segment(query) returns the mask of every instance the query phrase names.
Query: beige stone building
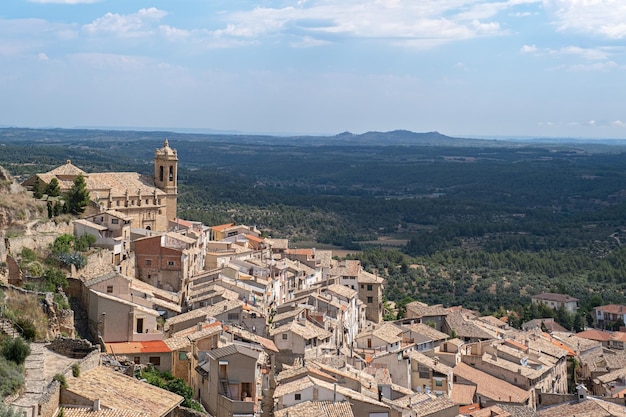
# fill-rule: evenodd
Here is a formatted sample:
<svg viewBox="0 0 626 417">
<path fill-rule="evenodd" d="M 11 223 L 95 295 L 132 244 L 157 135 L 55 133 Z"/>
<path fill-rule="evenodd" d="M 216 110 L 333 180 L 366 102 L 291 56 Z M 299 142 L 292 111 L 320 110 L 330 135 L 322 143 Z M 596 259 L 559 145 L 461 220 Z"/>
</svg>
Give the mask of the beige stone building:
<svg viewBox="0 0 626 417">
<path fill-rule="evenodd" d="M 177 206 L 177 177 L 178 159 L 176 151 L 170 147 L 167 138 L 162 148 L 156 150 L 154 158 L 154 177 L 147 177 L 135 172 L 116 172 L 88 173 L 72 164 L 69 160 L 63 165 L 45 173 L 36 174 L 22 184 L 27 187 L 33 187 L 37 177 L 43 186 L 48 184 L 55 177 L 63 194 L 71 189 L 74 179 L 80 175 L 84 176 L 92 204 L 102 210 L 114 210 L 131 219 L 131 227 L 160 231 L 166 231 L 168 226 L 168 220 L 176 218 Z"/>
</svg>

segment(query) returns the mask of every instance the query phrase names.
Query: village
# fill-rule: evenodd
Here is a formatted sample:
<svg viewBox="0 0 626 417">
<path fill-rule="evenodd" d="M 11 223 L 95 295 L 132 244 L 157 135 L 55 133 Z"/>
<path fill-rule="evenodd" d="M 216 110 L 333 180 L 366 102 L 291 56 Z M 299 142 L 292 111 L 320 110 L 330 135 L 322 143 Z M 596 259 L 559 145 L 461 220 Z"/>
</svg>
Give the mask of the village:
<svg viewBox="0 0 626 417">
<path fill-rule="evenodd" d="M 86 266 L 69 268 L 66 295 L 77 303 L 77 309 L 56 311 L 60 332 L 32 351 L 40 358 L 26 365 L 26 388 L 4 402 L 26 417 L 196 416 L 357 417 L 430 417 L 621 416 L 625 414 L 626 374 L 626 332 L 601 330 L 626 321 L 626 306 L 608 305 L 595 307 L 594 326 L 575 335 L 551 319 L 527 321 L 519 330 L 508 325 L 506 319 L 480 315 L 461 306 L 427 305 L 418 301 L 409 303 L 403 318 L 385 322 L 384 279 L 365 270 L 358 260 L 338 259 L 331 250 L 293 248 L 289 241 L 265 236 L 255 226 L 232 223 L 209 226 L 177 217 L 178 155 L 166 139 L 154 155 L 154 176 L 148 179 L 136 173 L 88 173 L 69 162 L 49 172 L 38 174 L 22 183 L 25 188 L 57 181 L 62 192 L 68 192 L 77 176 L 84 177 L 91 199 L 89 210 L 62 229 L 5 240 L 6 281 L 3 288 L 24 292 L 28 278 L 20 268 L 18 255 L 23 248 L 44 249 L 63 233 L 94 238 Z M 205 413 L 182 407 L 183 397 L 136 378 L 137 370 L 149 367 L 183 380 Z M 544 293 L 533 296 L 531 302 L 576 312 L 578 299 L 564 294 Z M 10 320 L 2 319 L 1 331 L 17 336 Z M 53 374 L 64 378 L 48 378 L 47 366 L 56 366 Z M 84 323 L 85 336 L 75 329 Z"/>
</svg>

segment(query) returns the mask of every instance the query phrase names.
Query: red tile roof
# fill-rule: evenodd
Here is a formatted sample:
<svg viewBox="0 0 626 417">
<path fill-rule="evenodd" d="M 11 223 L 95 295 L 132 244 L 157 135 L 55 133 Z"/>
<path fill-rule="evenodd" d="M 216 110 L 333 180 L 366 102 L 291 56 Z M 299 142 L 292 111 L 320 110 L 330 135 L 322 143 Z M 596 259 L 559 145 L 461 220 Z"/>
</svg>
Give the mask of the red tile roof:
<svg viewBox="0 0 626 417">
<path fill-rule="evenodd" d="M 106 349 L 108 353 L 113 354 L 149 353 L 158 353 L 171 352 L 171 350 L 163 340 L 154 340 L 156 341 L 133 342 L 124 342 L 106 343 Z"/>
</svg>

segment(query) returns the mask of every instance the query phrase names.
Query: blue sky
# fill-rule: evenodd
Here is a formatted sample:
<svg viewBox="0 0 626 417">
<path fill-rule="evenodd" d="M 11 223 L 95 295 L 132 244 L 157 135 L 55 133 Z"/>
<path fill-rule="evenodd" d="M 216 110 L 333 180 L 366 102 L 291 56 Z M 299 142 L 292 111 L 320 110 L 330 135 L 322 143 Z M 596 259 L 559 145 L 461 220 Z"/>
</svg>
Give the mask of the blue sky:
<svg viewBox="0 0 626 417">
<path fill-rule="evenodd" d="M 2 0 L 0 7 L 0 125 L 28 127 L 64 127 L 93 126 L 208 129 L 261 133 L 336 134 L 347 130 L 356 133 L 405 129 L 420 132 L 435 131 L 454 136 L 512 136 L 626 138 L 626 2 L 622 0 L 283 0 L 152 0 Z"/>
</svg>

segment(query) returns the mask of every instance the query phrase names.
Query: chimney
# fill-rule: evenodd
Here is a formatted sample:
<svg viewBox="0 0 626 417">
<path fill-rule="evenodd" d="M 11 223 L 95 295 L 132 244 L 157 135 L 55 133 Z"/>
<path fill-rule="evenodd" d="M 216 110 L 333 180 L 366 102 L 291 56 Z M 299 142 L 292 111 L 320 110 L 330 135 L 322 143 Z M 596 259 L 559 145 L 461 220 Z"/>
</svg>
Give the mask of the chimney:
<svg viewBox="0 0 626 417">
<path fill-rule="evenodd" d="M 94 412 L 98 412 L 101 411 L 100 400 L 101 399 L 94 399 L 93 403 L 93 407 L 92 407 Z"/>
<path fill-rule="evenodd" d="M 202 329 L 202 322 L 198 322 L 197 324 L 196 331 L 201 331 Z"/>
</svg>

